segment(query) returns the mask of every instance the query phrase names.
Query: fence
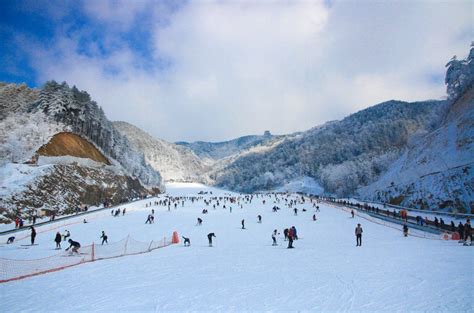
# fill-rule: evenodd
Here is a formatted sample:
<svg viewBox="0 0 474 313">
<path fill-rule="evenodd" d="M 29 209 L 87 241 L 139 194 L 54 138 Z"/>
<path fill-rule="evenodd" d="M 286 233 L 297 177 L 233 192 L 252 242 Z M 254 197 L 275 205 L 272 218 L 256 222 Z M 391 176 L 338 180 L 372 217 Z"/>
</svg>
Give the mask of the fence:
<svg viewBox="0 0 474 313">
<path fill-rule="evenodd" d="M 434 240 L 450 240 L 448 239 L 459 240 L 452 235 L 458 233 L 449 234 L 446 232 L 438 231 L 435 233 L 428 232 L 426 227 L 424 228 L 420 228 L 415 225 L 410 224 L 411 230 L 409 231 L 409 235 L 415 237 Z M 360 212 L 360 208 L 356 208 L 355 211 L 357 216 L 371 222 L 401 231 L 403 231 L 401 224 L 403 224 L 402 220 L 391 219 L 389 220 L 382 216 L 373 217 L 369 212 Z M 351 209 L 346 207 L 343 205 L 335 202 L 326 201 L 327 204 L 336 208 L 344 211 L 350 213 Z M 420 231 L 415 231 L 416 228 Z"/>
<path fill-rule="evenodd" d="M 114 243 L 103 245 L 96 245 L 94 242 L 92 245 L 81 247 L 77 253 L 63 251 L 57 255 L 39 259 L 25 260 L 17 260 L 0 258 L 0 283 L 12 281 L 57 271 L 89 262 L 120 257 L 128 255 L 132 255 L 146 253 L 156 249 L 168 246 L 179 242 L 178 234 L 175 231 L 171 239 L 165 237 L 160 240 L 154 240 L 150 242 L 142 242 L 135 240 L 129 236 L 122 240 Z"/>
</svg>

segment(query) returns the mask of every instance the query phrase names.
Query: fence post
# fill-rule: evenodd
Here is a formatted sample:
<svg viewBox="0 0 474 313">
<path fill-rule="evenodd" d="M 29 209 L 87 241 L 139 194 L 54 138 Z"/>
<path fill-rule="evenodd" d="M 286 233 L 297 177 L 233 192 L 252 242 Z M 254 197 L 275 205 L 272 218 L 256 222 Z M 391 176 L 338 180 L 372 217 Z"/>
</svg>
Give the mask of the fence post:
<svg viewBox="0 0 474 313">
<path fill-rule="evenodd" d="M 124 251 L 124 255 L 126 255 L 128 242 L 129 240 L 129 236 L 128 234 L 125 244 Z"/>
<path fill-rule="evenodd" d="M 151 250 L 152 245 L 153 243 L 153 239 L 150 243 L 148 250 L 149 253 Z"/>
<path fill-rule="evenodd" d="M 95 244 L 93 241 L 92 246 L 91 260 L 92 262 L 95 261 Z"/>
</svg>

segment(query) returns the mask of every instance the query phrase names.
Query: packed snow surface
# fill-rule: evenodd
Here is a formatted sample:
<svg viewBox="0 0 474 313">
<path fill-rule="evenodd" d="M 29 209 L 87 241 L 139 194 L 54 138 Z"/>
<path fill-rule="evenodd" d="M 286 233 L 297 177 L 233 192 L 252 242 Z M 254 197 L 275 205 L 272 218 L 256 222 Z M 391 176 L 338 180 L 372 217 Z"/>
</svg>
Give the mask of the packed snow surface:
<svg viewBox="0 0 474 313">
<path fill-rule="evenodd" d="M 403 312 L 413 311 L 436 312 L 472 312 L 474 302 L 472 285 L 474 248 L 460 245 L 456 242 L 403 236 L 401 231 L 368 221 L 358 216 L 351 218 L 349 213 L 324 203 L 318 203 L 322 212 L 316 212 L 309 200 L 297 204 L 298 215 L 285 205 L 284 196 L 279 195 L 280 203 L 275 203 L 275 196 L 254 197 L 251 204 L 241 200 L 243 208 L 228 202 L 220 201 L 220 207 L 206 206 L 203 200 L 174 207 L 159 206 L 145 207 L 146 203 L 158 201 L 153 198 L 129 204 L 125 216 L 112 217 L 109 211 L 100 211 L 87 216 L 88 224 L 79 223 L 56 229 L 38 227 L 37 246 L 25 247 L 30 238 L 21 239 L 12 245 L 4 245 L 6 238 L 1 238 L 0 257 L 16 259 L 33 259 L 55 254 L 53 239 L 56 231 L 70 230 L 72 238 L 86 245 L 94 241 L 99 244 L 102 229 L 109 237 L 109 242 L 116 242 L 129 235 L 137 240 L 148 241 L 170 235 L 174 230 L 191 239 L 191 247 L 184 247 L 182 243 L 143 254 L 93 262 L 56 272 L 7 283 L 0 284 L 0 301 L 4 312 L 59 312 L 82 311 L 114 312 L 133 311 L 144 312 L 181 311 L 303 311 L 322 312 L 378 311 Z M 205 200 L 211 197 L 237 194 L 197 184 L 169 184 L 166 189 L 171 196 L 197 196 L 201 190 Z M 300 239 L 294 242 L 295 249 L 286 249 L 287 243 L 283 239 L 283 229 L 295 225 Z M 361 222 L 364 231 L 362 247 L 355 247 L 354 227 Z M 144 224 L 151 209 L 155 209 L 155 224 Z M 271 234 L 274 229 L 279 230 L 278 246 L 272 246 Z M 207 236 L 211 232 L 215 232 L 214 247 L 208 247 Z M 197 217 L 204 219 L 202 226 L 196 226 Z M 282 209 L 277 212 L 271 212 L 275 204 Z M 208 208 L 209 214 L 200 214 L 203 208 Z M 17 234 L 18 238 L 29 235 L 28 230 L 23 234 Z M 263 220 L 261 224 L 256 222 L 259 213 Z M 241 219 L 245 219 L 245 229 L 241 229 Z M 313 213 L 317 215 L 317 221 L 312 220 Z M 287 199 L 297 199 L 296 195 Z"/>
</svg>

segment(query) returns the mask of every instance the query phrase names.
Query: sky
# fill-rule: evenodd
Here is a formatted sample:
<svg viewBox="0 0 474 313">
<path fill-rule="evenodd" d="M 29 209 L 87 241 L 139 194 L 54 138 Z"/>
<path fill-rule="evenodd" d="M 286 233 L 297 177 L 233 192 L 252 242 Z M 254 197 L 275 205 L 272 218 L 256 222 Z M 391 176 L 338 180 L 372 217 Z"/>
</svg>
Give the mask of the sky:
<svg viewBox="0 0 474 313">
<path fill-rule="evenodd" d="M 48 80 L 64 81 L 86 91 L 104 110 L 109 119 L 127 121 L 155 136 L 170 141 L 220 141 L 270 130 L 274 135 L 306 130 L 329 121 L 339 119 L 375 104 L 392 99 L 410 101 L 446 98 L 446 88 L 444 84 L 445 64 L 455 55 L 464 59 L 474 38 L 473 19 L 473 1 L 408 1 L 327 0 L 323 1 L 178 1 L 121 1 L 93 0 L 81 1 L 1 0 L 0 5 L 0 81 L 24 83 L 32 87 L 40 87 Z"/>
</svg>

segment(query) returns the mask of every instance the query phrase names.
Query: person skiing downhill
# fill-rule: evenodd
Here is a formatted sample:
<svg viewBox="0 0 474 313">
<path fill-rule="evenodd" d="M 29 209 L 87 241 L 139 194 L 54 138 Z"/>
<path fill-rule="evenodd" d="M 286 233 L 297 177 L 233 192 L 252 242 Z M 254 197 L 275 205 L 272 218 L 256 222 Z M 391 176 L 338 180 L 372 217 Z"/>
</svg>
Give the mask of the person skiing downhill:
<svg viewBox="0 0 474 313">
<path fill-rule="evenodd" d="M 354 215 L 354 210 L 351 210 L 351 215 L 353 219 L 354 217 L 355 213 Z"/>
<path fill-rule="evenodd" d="M 258 217 L 258 223 L 262 223 L 262 216 L 260 215 L 256 216 Z"/>
<path fill-rule="evenodd" d="M 287 241 L 288 239 L 289 229 L 287 228 L 285 228 L 283 234 L 284 232 L 284 234 L 285 239 L 283 240 Z"/>
<path fill-rule="evenodd" d="M 290 228 L 288 232 L 288 247 L 286 248 L 290 249 L 294 248 L 293 245 L 294 237 L 293 228 Z"/>
<path fill-rule="evenodd" d="M 210 233 L 207 235 L 209 243 L 209 247 L 212 247 L 212 238 L 215 237 L 216 237 L 214 233 Z"/>
<path fill-rule="evenodd" d="M 361 246 L 362 242 L 362 235 L 363 231 L 361 225 L 362 224 L 357 224 L 357 227 L 355 228 L 356 242 L 356 246 Z"/>
<path fill-rule="evenodd" d="M 241 222 L 242 228 L 240 229 L 245 229 L 245 221 L 243 218 Z"/>
<path fill-rule="evenodd" d="M 403 232 L 405 237 L 409 236 L 408 235 L 408 227 L 405 223 L 403 226 Z"/>
<path fill-rule="evenodd" d="M 108 236 L 104 233 L 106 232 L 102 231 L 102 234 L 100 238 L 102 239 L 102 241 L 101 245 L 105 244 L 104 243 L 104 241 L 107 245 L 108 243 Z"/>
<path fill-rule="evenodd" d="M 55 236 L 54 242 L 55 241 L 56 243 L 56 249 L 61 249 L 61 235 L 58 231 Z"/>
</svg>

